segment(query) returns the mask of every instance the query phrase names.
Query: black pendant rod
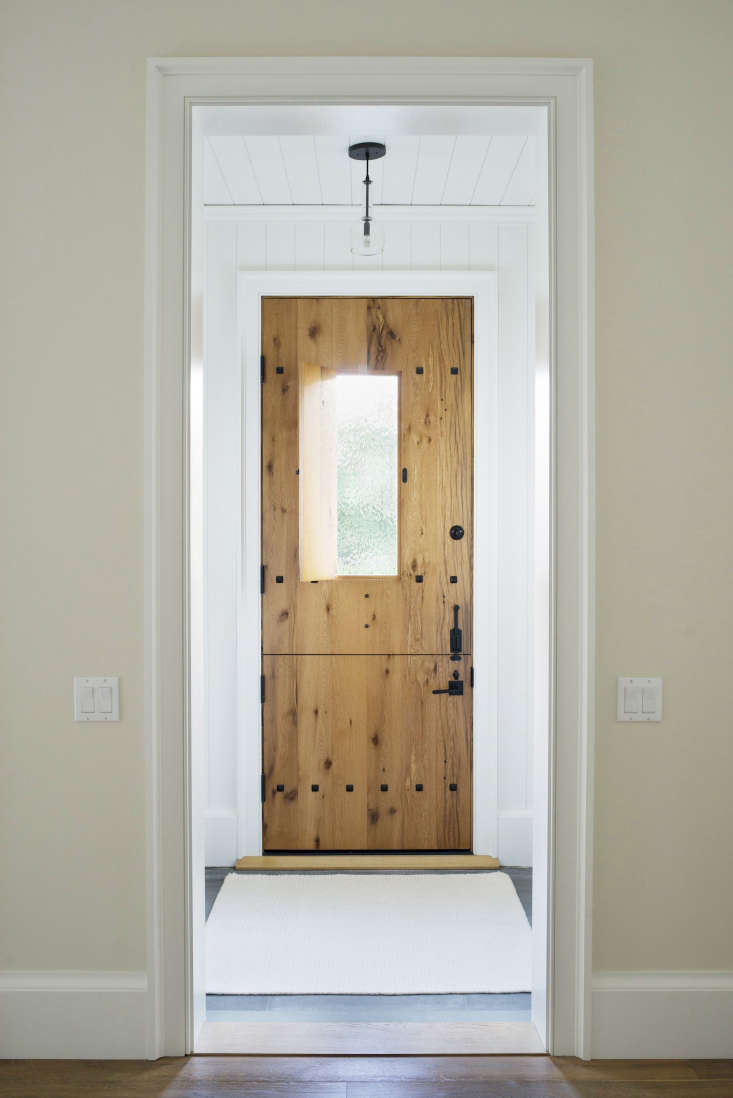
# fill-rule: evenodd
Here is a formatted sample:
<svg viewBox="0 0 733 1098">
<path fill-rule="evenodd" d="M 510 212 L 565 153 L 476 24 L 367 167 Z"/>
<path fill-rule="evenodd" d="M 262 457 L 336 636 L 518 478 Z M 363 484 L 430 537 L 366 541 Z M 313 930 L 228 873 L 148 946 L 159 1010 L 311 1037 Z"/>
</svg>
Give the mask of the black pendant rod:
<svg viewBox="0 0 733 1098">
<path fill-rule="evenodd" d="M 366 189 L 365 202 L 364 235 L 368 237 L 370 230 L 369 189 L 372 183 L 369 173 L 369 160 L 382 158 L 386 153 L 386 147 L 383 143 L 366 141 L 356 143 L 349 146 L 349 157 L 356 160 L 364 160 L 366 165 L 366 175 L 363 181 Z"/>
<path fill-rule="evenodd" d="M 364 230 L 364 236 L 369 236 L 370 228 L 369 199 L 369 189 L 371 184 L 371 180 L 369 174 L 369 151 L 367 150 L 365 159 L 366 167 L 366 175 L 364 180 L 365 188 L 365 207 Z"/>
</svg>

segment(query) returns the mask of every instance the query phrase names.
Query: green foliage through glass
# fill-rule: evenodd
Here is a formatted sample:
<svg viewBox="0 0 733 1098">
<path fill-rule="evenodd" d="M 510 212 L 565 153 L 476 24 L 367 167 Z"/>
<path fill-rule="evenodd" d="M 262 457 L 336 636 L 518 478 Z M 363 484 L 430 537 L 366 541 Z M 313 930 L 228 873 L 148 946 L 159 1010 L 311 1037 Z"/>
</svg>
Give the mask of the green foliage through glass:
<svg viewBox="0 0 733 1098">
<path fill-rule="evenodd" d="M 393 375 L 342 374 L 330 380 L 336 419 L 337 496 L 337 554 L 339 575 L 396 575 L 398 570 L 397 546 L 398 418 L 399 386 L 398 377 Z"/>
</svg>

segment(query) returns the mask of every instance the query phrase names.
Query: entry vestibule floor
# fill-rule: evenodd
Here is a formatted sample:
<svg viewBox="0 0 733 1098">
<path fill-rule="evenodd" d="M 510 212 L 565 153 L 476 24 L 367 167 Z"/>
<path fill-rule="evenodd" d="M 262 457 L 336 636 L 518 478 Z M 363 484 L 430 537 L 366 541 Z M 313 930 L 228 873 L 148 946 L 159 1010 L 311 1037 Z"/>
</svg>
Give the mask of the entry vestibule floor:
<svg viewBox="0 0 733 1098">
<path fill-rule="evenodd" d="M 374 995 L 207 995 L 207 1019 L 212 1022 L 436 1022 L 484 1023 L 489 1022 L 528 1022 L 530 1018 L 530 993 L 507 994 Z M 532 869 L 502 866 L 502 871 L 511 878 L 530 924 L 532 919 Z M 231 866 L 206 868 L 206 915 L 207 919 L 226 876 L 232 872 Z"/>
</svg>

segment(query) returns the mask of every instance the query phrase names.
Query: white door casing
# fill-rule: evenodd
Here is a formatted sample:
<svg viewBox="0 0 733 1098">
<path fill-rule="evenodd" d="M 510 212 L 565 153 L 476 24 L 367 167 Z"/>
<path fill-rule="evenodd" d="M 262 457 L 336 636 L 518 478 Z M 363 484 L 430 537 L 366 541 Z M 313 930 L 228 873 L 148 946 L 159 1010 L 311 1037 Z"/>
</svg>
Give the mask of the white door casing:
<svg viewBox="0 0 733 1098">
<path fill-rule="evenodd" d="M 191 607 L 188 594 L 192 552 L 188 536 L 191 331 L 191 110 L 196 103 L 358 103 L 381 102 L 547 105 L 549 121 L 550 337 L 549 341 L 550 477 L 549 728 L 549 812 L 535 827 L 536 838 L 548 848 L 547 919 L 535 919 L 535 946 L 547 960 L 547 1006 L 535 1018 L 551 1052 L 588 1056 L 590 1034 L 594 563 L 592 64 L 586 60 L 454 58 L 238 58 L 232 59 L 153 59 L 148 63 L 145 312 L 146 427 L 145 478 L 146 734 L 149 1056 L 189 1052 L 194 1041 L 192 798 L 190 661 Z M 543 988 L 532 997 L 544 1004 Z"/>
</svg>

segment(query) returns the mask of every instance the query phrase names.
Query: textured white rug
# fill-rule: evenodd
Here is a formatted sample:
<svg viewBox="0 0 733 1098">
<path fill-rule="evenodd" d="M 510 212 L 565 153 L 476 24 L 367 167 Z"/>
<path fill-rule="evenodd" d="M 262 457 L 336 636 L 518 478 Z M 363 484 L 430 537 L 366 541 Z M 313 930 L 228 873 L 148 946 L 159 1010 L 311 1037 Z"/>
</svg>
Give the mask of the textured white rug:
<svg viewBox="0 0 733 1098">
<path fill-rule="evenodd" d="M 223 994 L 417 994 L 530 991 L 531 930 L 511 880 L 505 873 L 427 874 L 230 874 L 225 880 L 206 924 L 207 992 Z"/>
</svg>

